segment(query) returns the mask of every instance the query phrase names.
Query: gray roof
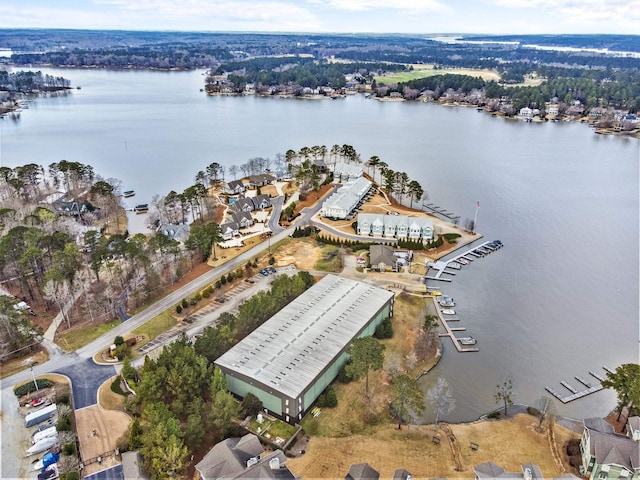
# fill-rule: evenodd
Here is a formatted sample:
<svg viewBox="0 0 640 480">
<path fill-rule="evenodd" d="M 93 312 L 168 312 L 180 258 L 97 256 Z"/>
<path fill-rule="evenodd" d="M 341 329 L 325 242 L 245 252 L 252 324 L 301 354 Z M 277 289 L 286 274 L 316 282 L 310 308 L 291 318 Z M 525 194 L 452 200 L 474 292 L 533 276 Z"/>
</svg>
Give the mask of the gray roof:
<svg viewBox="0 0 640 480">
<path fill-rule="evenodd" d="M 584 419 L 584 424 L 586 428 L 590 430 L 608 434 L 611 434 L 615 433 L 614 427 L 612 425 L 602 418 L 596 418 L 590 418 Z"/>
<path fill-rule="evenodd" d="M 505 470 L 497 465 L 491 462 L 487 462 L 480 464 L 473 467 L 474 472 L 479 479 L 486 478 L 498 478 L 505 473 Z"/>
<path fill-rule="evenodd" d="M 236 474 L 242 472 L 246 469 L 248 460 L 254 457 L 258 457 L 264 450 L 257 436 L 253 434 L 247 434 L 240 438 L 229 438 L 222 441 L 215 445 L 195 467 L 200 473 L 203 479 L 207 480 L 221 478 L 227 478 Z"/>
<path fill-rule="evenodd" d="M 351 465 L 347 474 L 345 477 L 345 480 L 377 480 L 380 478 L 380 474 L 374 469 L 366 463 L 358 464 Z"/>
<path fill-rule="evenodd" d="M 234 190 L 239 187 L 240 187 L 244 188 L 244 184 L 242 180 L 232 180 L 234 181 L 229 181 L 227 184 L 228 189 L 230 190 Z"/>
<path fill-rule="evenodd" d="M 370 247 L 370 265 L 377 265 L 381 263 L 393 267 L 396 265 L 397 257 L 395 257 L 393 248 L 385 245 L 376 244 Z"/>
<path fill-rule="evenodd" d="M 300 396 L 328 364 L 332 362 L 368 324 L 373 316 L 393 297 L 393 292 L 353 280 L 327 274 L 324 278 L 286 306 L 231 349 L 216 360 L 215 364 L 228 371 L 235 371 L 291 398 Z"/>
<path fill-rule="evenodd" d="M 602 465 L 617 465 L 626 468 L 632 472 L 637 469 L 640 469 L 640 447 L 639 443 L 626 436 L 613 433 L 603 433 L 594 430 L 590 432 L 590 454 L 595 457 L 597 464 Z"/>
<path fill-rule="evenodd" d="M 393 476 L 393 480 L 407 480 L 412 478 L 412 476 L 407 470 L 403 469 L 396 469 L 394 472 Z"/>
</svg>

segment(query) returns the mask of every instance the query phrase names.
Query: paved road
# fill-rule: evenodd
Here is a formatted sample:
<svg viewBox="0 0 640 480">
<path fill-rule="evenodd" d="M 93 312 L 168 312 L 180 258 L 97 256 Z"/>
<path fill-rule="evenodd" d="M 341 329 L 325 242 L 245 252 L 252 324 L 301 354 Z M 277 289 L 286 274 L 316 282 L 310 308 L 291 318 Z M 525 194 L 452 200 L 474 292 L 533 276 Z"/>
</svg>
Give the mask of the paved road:
<svg viewBox="0 0 640 480">
<path fill-rule="evenodd" d="M 108 379 L 116 374 L 115 366 L 111 365 L 99 365 L 94 363 L 92 359 L 80 359 L 67 366 L 54 371 L 68 377 L 71 381 L 74 401 L 74 409 L 78 410 L 97 403 L 97 392 L 100 385 Z"/>
</svg>

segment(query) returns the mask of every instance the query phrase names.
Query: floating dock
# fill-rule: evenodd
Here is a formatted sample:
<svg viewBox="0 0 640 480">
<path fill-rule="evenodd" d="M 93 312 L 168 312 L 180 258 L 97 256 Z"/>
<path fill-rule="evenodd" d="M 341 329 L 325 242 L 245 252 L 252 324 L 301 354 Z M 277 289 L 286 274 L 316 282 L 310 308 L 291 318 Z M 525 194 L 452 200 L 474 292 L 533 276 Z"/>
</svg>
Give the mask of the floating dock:
<svg viewBox="0 0 640 480">
<path fill-rule="evenodd" d="M 446 316 L 442 314 L 441 309 L 437 301 L 434 301 L 437 313 L 441 323 L 444 327 L 447 333 L 440 333 L 438 337 L 449 337 L 452 341 L 458 352 L 478 352 L 480 349 L 473 347 L 474 348 L 465 347 L 460 344 L 459 339 L 455 336 L 455 332 L 460 331 L 464 331 L 467 329 L 464 327 L 452 327 L 448 325 L 448 321 L 460 321 L 457 317 L 451 319 Z"/>
<path fill-rule="evenodd" d="M 564 396 L 559 393 L 550 386 L 546 386 L 545 390 L 563 403 L 568 403 L 599 391 L 605 388 L 600 384 L 592 384 L 580 376 L 573 377 L 579 382 L 587 388 L 579 391 L 564 380 L 559 383 L 572 393 L 570 395 Z M 602 382 L 605 378 L 596 372 L 589 370 L 589 374 L 598 380 Z M 609 372 L 612 370 L 605 366 L 602 368 Z"/>
<path fill-rule="evenodd" d="M 461 217 L 457 214 L 456 216 L 453 212 L 449 212 L 445 209 L 437 205 L 430 203 L 424 204 L 423 202 L 422 209 L 430 213 L 439 215 L 449 220 L 455 221 Z"/>
<path fill-rule="evenodd" d="M 433 280 L 449 282 L 452 280 L 442 277 L 443 274 L 454 275 L 457 273 L 447 269 L 460 270 L 463 265 L 456 260 L 463 258 L 470 263 L 489 254 L 498 249 L 501 248 L 502 245 L 496 247 L 491 251 L 487 245 L 493 241 L 488 241 L 480 245 L 469 249 L 460 253 L 450 260 L 445 261 L 439 260 L 435 262 L 428 262 L 426 266 L 430 269 L 432 269 L 436 272 L 431 276 L 424 276 L 425 280 Z M 482 251 L 481 248 L 486 248 L 485 252 Z"/>
</svg>

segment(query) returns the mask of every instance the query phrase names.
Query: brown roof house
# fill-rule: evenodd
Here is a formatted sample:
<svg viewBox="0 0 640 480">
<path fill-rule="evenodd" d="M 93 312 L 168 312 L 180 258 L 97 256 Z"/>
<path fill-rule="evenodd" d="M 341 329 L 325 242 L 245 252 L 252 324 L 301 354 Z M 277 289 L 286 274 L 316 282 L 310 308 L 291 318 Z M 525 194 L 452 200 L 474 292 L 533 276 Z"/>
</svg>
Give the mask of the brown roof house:
<svg viewBox="0 0 640 480">
<path fill-rule="evenodd" d="M 378 270 L 382 272 L 386 271 L 388 268 L 395 271 L 397 267 L 398 258 L 394 254 L 394 249 L 386 245 L 372 245 L 370 248 L 370 267 L 375 270 Z"/>
<path fill-rule="evenodd" d="M 270 452 L 265 452 L 257 436 L 253 434 L 247 434 L 240 438 L 228 438 L 215 445 L 195 467 L 199 474 L 201 480 L 234 479 L 275 479 L 292 480 L 296 478 L 285 465 L 286 457 L 282 451 L 278 450 Z"/>
</svg>

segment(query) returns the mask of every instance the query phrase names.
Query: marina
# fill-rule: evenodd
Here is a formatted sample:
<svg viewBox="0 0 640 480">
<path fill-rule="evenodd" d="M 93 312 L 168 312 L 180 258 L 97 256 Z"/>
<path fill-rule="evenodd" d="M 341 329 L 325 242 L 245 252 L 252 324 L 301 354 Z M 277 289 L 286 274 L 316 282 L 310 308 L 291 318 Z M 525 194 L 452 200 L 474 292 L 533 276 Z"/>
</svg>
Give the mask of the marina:
<svg viewBox="0 0 640 480">
<path fill-rule="evenodd" d="M 569 395 L 564 396 L 548 385 L 544 389 L 564 404 L 568 403 L 599 391 L 605 388 L 600 384 L 592 384 L 580 376 L 573 377 L 579 382 L 587 388 L 579 391 L 571 385 L 565 381 L 561 381 L 560 384 L 572 393 Z M 588 373 L 598 380 L 602 382 L 605 378 L 596 372 L 592 371 Z M 612 370 L 605 366 L 602 368 L 609 372 Z"/>
<path fill-rule="evenodd" d="M 445 313 L 446 309 L 442 309 L 434 297 L 434 302 L 439 320 L 445 329 L 447 333 L 440 333 L 438 337 L 450 337 L 458 352 L 479 352 L 479 348 L 473 347 L 469 345 L 475 345 L 476 341 L 471 337 L 461 337 L 459 338 L 455 336 L 455 332 L 466 331 L 466 327 L 452 327 L 447 323 L 450 321 L 459 321 L 459 317 L 453 317 Z M 473 339 L 473 343 L 470 343 L 469 339 Z"/>
<path fill-rule="evenodd" d="M 437 214 L 445 218 L 445 219 L 455 221 L 460 219 L 460 216 L 446 210 L 432 203 L 423 204 L 422 208 L 429 213 Z"/>
<path fill-rule="evenodd" d="M 470 248 L 465 251 L 446 261 L 439 260 L 435 262 L 428 262 L 426 266 L 430 269 L 436 270 L 434 274 L 429 276 L 425 275 L 425 280 L 435 280 L 439 281 L 450 282 L 451 278 L 442 277 L 443 274 L 454 275 L 457 273 L 447 269 L 461 270 L 461 266 L 468 265 L 474 261 L 483 257 L 503 247 L 502 241 L 497 240 L 492 241 L 488 241 L 476 247 Z"/>
</svg>

